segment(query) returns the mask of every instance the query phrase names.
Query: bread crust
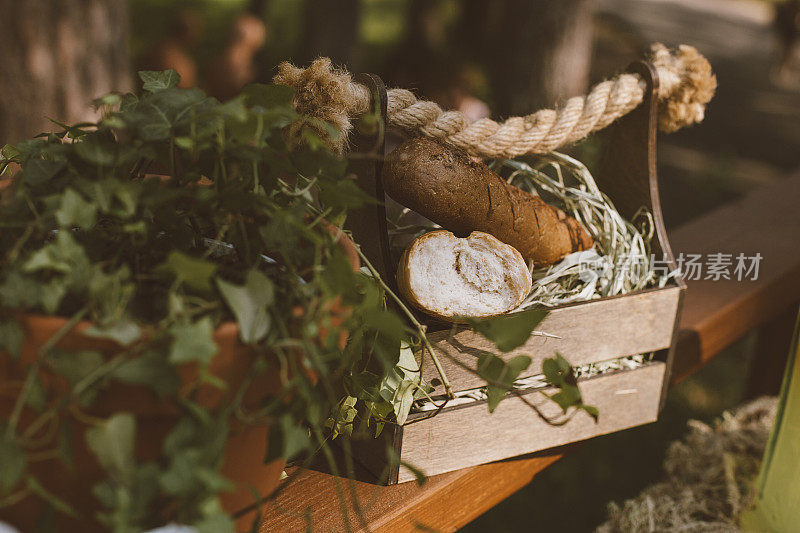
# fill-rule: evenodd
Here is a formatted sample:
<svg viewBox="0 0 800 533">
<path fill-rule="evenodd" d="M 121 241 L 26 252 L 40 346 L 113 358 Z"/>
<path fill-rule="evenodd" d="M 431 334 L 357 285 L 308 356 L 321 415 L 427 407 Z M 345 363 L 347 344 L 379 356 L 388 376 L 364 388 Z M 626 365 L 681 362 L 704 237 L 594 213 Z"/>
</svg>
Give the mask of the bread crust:
<svg viewBox="0 0 800 533">
<path fill-rule="evenodd" d="M 479 241 L 504 258 L 511 267 L 503 271 L 509 283 L 509 288 L 516 293 L 516 300 L 506 308 L 495 313 L 470 315 L 476 317 L 487 318 L 504 314 L 518 307 L 530 291 L 532 284 L 532 278 L 524 259 L 518 250 L 506 244 L 489 234 L 481 232 L 473 232 L 467 238 L 461 239 L 446 230 L 437 230 L 425 234 L 417 238 L 406 248 L 401 257 L 397 273 L 397 285 L 401 296 L 414 307 L 433 317 L 446 322 L 460 322 L 457 317 L 443 309 L 432 307 L 423 303 L 425 296 L 414 290 L 415 276 L 421 276 L 427 274 L 423 272 L 411 272 L 413 255 L 429 246 L 436 247 L 449 246 L 456 247 L 460 242 L 465 241 L 472 243 Z M 469 315 L 460 315 L 464 317 Z"/>
<path fill-rule="evenodd" d="M 385 190 L 395 200 L 419 213 L 459 236 L 464 236 L 473 231 L 485 232 L 514 247 L 537 267 L 553 264 L 569 253 L 590 248 L 593 244 L 593 240 L 579 222 L 535 196 L 509 184 L 482 162 L 474 160 L 465 152 L 423 137 L 416 137 L 404 142 L 388 155 L 384 165 L 382 177 Z"/>
</svg>

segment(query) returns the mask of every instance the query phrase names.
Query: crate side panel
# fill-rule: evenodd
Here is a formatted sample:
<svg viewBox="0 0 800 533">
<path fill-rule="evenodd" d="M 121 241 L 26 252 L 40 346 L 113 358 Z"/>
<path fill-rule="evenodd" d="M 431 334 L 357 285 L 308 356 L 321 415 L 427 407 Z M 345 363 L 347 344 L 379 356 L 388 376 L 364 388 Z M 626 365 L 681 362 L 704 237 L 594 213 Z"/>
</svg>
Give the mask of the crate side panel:
<svg viewBox="0 0 800 533">
<path fill-rule="evenodd" d="M 559 427 L 549 425 L 533 413 L 530 407 L 517 397 L 506 398 L 493 413 L 489 413 L 486 404 L 481 402 L 472 406 L 446 410 L 434 417 L 404 427 L 401 458 L 430 475 L 437 474 L 542 450 L 655 421 L 657 417 L 661 385 L 665 371 L 665 363 L 654 362 L 638 369 L 600 377 L 581 382 L 580 387 L 586 403 L 598 407 L 600 414 L 597 425 L 588 415 L 579 412 L 569 423 Z M 537 393 L 528 393 L 524 399 L 536 403 L 549 416 L 556 416 L 560 409 Z M 400 468 L 399 482 L 410 481 L 414 477 L 406 468 Z"/>
<path fill-rule="evenodd" d="M 492 343 L 470 329 L 460 328 L 451 337 L 450 330 L 429 333 L 430 340 L 443 354 L 439 356 L 443 368 L 455 391 L 465 390 L 486 385 L 483 380 L 451 359 L 454 358 L 470 369 L 476 368 L 476 356 L 487 351 L 508 358 L 523 354 L 533 357 L 533 361 L 522 377 L 541 373 L 542 360 L 559 352 L 574 366 L 611 359 L 617 357 L 660 350 L 670 347 L 677 314 L 680 288 L 676 286 L 553 309 L 536 330 L 559 338 L 532 336 L 525 345 L 507 354 L 499 354 Z M 423 366 L 423 377 L 429 383 L 438 376 L 435 367 L 428 363 Z M 443 394 L 443 386 L 438 385 L 433 394 Z"/>
</svg>

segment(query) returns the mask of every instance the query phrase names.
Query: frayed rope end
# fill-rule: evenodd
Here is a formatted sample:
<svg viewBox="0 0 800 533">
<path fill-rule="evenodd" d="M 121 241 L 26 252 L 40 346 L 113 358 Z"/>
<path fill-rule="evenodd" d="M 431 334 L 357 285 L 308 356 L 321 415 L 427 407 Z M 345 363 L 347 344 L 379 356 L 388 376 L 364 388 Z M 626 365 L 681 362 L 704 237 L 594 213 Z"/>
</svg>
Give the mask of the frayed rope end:
<svg viewBox="0 0 800 533">
<path fill-rule="evenodd" d="M 334 153 L 341 154 L 346 147 L 347 139 L 352 128 L 350 117 L 366 113 L 369 109 L 370 97 L 368 90 L 364 86 L 354 83 L 349 73 L 334 67 L 329 58 L 322 57 L 314 60 L 308 68 L 299 68 L 288 62 L 281 63 L 273 80 L 275 84 L 292 86 L 296 91 L 292 103 L 294 108 L 305 118 L 292 124 L 286 132 L 288 142 L 293 145 L 303 144 L 303 130 L 308 127 L 317 134 Z M 333 136 L 325 123 L 333 126 L 338 135 Z"/>
<path fill-rule="evenodd" d="M 651 48 L 650 60 L 658 70 L 660 83 L 659 94 L 660 98 L 659 129 L 665 132 L 673 132 L 683 127 L 698 123 L 704 119 L 705 107 L 714 96 L 717 86 L 717 80 L 707 59 L 692 46 L 680 45 L 674 54 L 667 47 L 660 43 L 656 43 Z"/>
</svg>

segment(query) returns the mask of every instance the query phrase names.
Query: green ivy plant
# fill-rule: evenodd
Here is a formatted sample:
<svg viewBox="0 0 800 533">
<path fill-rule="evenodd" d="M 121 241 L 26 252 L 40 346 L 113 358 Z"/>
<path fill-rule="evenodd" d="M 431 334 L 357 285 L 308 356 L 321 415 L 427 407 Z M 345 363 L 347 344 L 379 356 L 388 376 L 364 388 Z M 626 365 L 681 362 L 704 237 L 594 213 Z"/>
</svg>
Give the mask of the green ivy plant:
<svg viewBox="0 0 800 533">
<path fill-rule="evenodd" d="M 264 459 L 311 457 L 339 435 L 349 436 L 357 426 L 378 434 L 386 423 L 403 423 L 414 400 L 429 394 L 412 351 L 427 343 L 423 328 L 369 266 L 356 273 L 331 229 L 343 225 L 348 211 L 375 200 L 364 195 L 347 171 L 347 159 L 329 152 L 318 132 L 334 130 L 295 113 L 290 87 L 251 84 L 238 98 L 223 104 L 195 89 L 180 89 L 176 72 L 140 72 L 143 94 L 108 95 L 95 102 L 105 112 L 99 123 L 56 124 L 57 131 L 4 147 L 0 155 L 0 175 L 15 177 L 0 197 L 0 357 L 25 376 L 0 424 L 0 508 L 27 498 L 44 498 L 56 513 L 76 514 L 62 496 L 47 489 L 47 480 L 32 475 L 29 466 L 45 458 L 72 463 L 71 434 L 88 424 L 82 439 L 109 476 L 92 489 L 104 510 L 93 518 L 114 531 L 138 531 L 174 521 L 211 532 L 232 531 L 233 520 L 223 512 L 217 496 L 232 485 L 219 471 L 231 421 L 270 426 L 269 448 Z M 92 413 L 99 395 L 121 383 L 147 387 L 164 403 L 182 413 L 164 441 L 159 459 L 142 462 L 135 453 L 138 418 L 128 411 L 99 417 Z M 215 328 L 227 320 L 238 323 L 240 340 L 256 352 L 247 376 L 279 371 L 283 387 L 254 411 L 242 405 L 250 380 L 233 387 L 208 370 L 219 350 L 213 338 Z M 492 355 L 471 369 L 488 380 L 491 409 L 512 389 L 514 379 L 530 364 L 530 358 L 505 360 Z M 66 317 L 66 325 L 26 364 L 19 357 L 25 339 L 20 312 Z M 113 358 L 91 350 L 68 353 L 57 348 L 58 339 L 83 319 L 92 322 L 87 336 L 114 341 L 121 349 Z M 476 322 L 476 328 L 506 351 L 524 343 L 538 320 Z M 303 147 L 288 145 L 282 132 L 292 123 L 306 124 Z M 202 387 L 217 389 L 224 399 L 212 409 L 195 398 Z M 40 379 L 43 371 L 60 376 L 69 385 L 66 391 L 49 388 Z M 189 363 L 199 369 L 191 384 L 182 383 L 178 370 Z M 581 401 L 579 395 L 563 403 L 564 409 Z"/>
</svg>

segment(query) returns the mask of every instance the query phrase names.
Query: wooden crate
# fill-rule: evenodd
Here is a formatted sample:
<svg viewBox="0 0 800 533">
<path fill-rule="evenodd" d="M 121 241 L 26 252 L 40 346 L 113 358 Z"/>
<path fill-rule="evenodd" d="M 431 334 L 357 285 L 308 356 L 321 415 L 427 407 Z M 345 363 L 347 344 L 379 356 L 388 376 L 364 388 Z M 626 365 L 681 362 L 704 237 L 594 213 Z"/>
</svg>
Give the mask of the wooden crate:
<svg viewBox="0 0 800 533">
<path fill-rule="evenodd" d="M 534 361 L 521 378 L 541 373 L 542 361 L 559 351 L 574 367 L 630 355 L 656 352 L 653 360 L 641 367 L 580 379 L 579 385 L 586 403 L 599 407 L 600 415 L 597 423 L 581 412 L 563 426 L 552 426 L 536 415 L 522 399 L 538 395 L 537 391 L 521 391 L 522 398 L 512 396 L 502 401 L 494 413 L 489 413 L 484 400 L 444 407 L 435 417 L 428 412 L 412 413 L 403 427 L 386 425 L 381 439 L 356 443 L 356 460 L 376 478 L 391 484 L 415 479 L 412 472 L 404 467 L 389 469 L 385 450 L 388 445 L 402 460 L 431 475 L 555 447 L 655 421 L 662 406 L 670 373 L 676 329 L 685 286 L 682 280 L 672 280 L 666 287 L 551 308 L 549 316 L 535 329 L 559 338 L 532 336 L 525 345 L 507 354 L 498 353 L 491 343 L 468 328 L 442 329 L 432 323 L 428 335 L 435 347 L 452 357 L 439 356 L 454 391 L 470 390 L 484 385 L 481 379 L 452 361 L 451 357 L 473 369 L 476 355 L 488 351 L 505 358 L 526 353 Z M 638 62 L 630 67 L 647 81 L 646 99 L 641 106 L 598 135 L 602 150 L 600 161 L 593 174 L 600 189 L 609 196 L 621 214 L 630 220 L 642 205 L 652 212 L 656 230 L 651 251 L 660 260 L 663 256 L 674 270 L 676 265 L 667 240 L 659 200 L 656 171 L 657 73 L 650 63 Z M 383 202 L 354 213 L 348 222 L 356 240 L 384 278 L 393 284 L 396 268 L 390 257 Z M 350 166 L 363 190 L 381 200 L 385 199 L 380 179 L 380 158 L 360 157 L 354 159 Z M 382 135 L 357 135 L 353 151 L 383 155 Z M 372 89 L 376 109 L 386 116 L 386 93 L 380 78 L 368 74 L 360 79 Z M 433 365 L 425 364 L 423 378 L 436 385 L 433 395 L 444 393 Z M 538 401 L 547 415 L 555 415 L 559 411 L 555 403 Z"/>
</svg>

